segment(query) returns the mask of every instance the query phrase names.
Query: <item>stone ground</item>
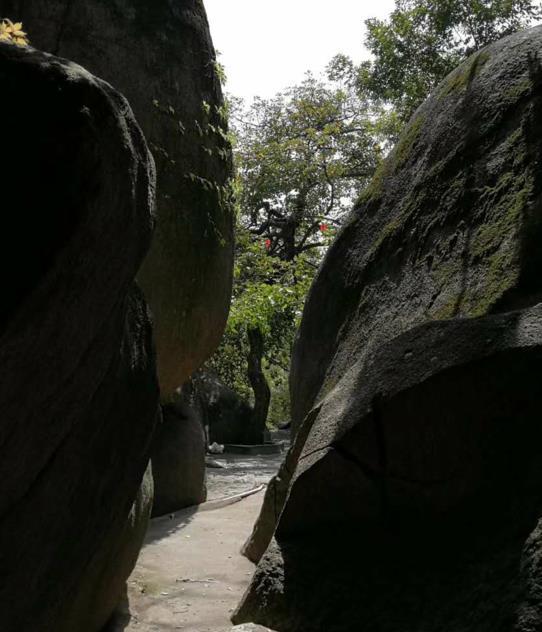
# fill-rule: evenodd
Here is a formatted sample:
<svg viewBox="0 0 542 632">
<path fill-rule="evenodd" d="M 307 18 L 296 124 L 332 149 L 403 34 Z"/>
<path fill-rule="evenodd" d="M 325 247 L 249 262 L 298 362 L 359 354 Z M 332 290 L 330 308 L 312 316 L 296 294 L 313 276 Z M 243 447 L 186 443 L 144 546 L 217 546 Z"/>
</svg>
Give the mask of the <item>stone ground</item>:
<svg viewBox="0 0 542 632">
<path fill-rule="evenodd" d="M 246 589 L 254 568 L 253 564 L 239 554 L 240 548 L 250 533 L 263 501 L 263 491 L 221 508 L 213 508 L 213 501 L 255 488 L 264 483 L 276 472 L 284 455 L 252 456 L 219 455 L 213 458 L 227 467 L 223 469 L 207 469 L 208 497 L 211 503 L 172 514 L 172 517 L 159 518 L 152 521 L 136 567 L 128 581 L 128 598 L 124 611 L 110 628 L 109 632 L 161 632 L 179 630 L 186 632 L 229 632 L 232 626 L 229 617 Z"/>
<path fill-rule="evenodd" d="M 207 475 L 208 501 L 223 497 L 241 493 L 249 489 L 254 489 L 262 484 L 266 484 L 277 471 L 285 455 L 285 451 L 281 454 L 260 456 L 214 455 L 210 457 L 227 467 L 222 469 L 207 468 Z"/>
</svg>

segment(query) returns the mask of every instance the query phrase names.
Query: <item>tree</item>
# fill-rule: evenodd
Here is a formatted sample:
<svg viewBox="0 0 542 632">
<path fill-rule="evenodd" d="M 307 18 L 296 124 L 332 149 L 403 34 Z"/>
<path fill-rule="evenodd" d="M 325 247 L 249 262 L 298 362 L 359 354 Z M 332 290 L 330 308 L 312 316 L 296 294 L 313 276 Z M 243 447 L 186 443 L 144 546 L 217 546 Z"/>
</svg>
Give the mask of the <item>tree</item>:
<svg viewBox="0 0 542 632">
<path fill-rule="evenodd" d="M 247 434 L 254 443 L 262 441 L 271 401 L 271 389 L 268 382 L 271 378 L 275 398 L 286 390 L 290 350 L 301 313 L 303 303 L 314 274 L 316 257 L 314 252 L 303 253 L 291 261 L 284 261 L 278 257 L 270 254 L 263 239 L 250 233 L 247 229 L 239 224 L 237 235 L 234 293 L 226 331 L 220 347 L 208 364 L 219 377 L 244 398 L 253 400 L 253 416 Z M 280 406 L 276 412 L 278 421 L 286 414 Z"/>
<path fill-rule="evenodd" d="M 362 93 L 389 104 L 393 107 L 402 122 L 406 122 L 435 86 L 467 56 L 486 45 L 504 36 L 528 26 L 542 17 L 540 2 L 535 0 L 397 0 L 395 9 L 388 20 L 369 19 L 365 22 L 367 29 L 366 45 L 374 57 L 373 61 L 363 63 L 359 68 L 358 84 Z"/>
<path fill-rule="evenodd" d="M 338 226 L 354 194 L 370 179 L 380 155 L 380 146 L 375 136 L 374 109 L 370 101 L 361 97 L 333 66 L 328 73 L 334 80 L 326 84 L 308 74 L 303 82 L 269 100 L 256 99 L 253 105 L 234 119 L 237 138 L 237 163 L 242 184 L 240 206 L 242 210 L 241 223 L 253 234 L 267 240 L 269 254 L 289 262 L 302 253 L 321 246 L 321 225 Z"/>
<path fill-rule="evenodd" d="M 337 63 L 329 69 L 329 82 L 319 81 L 309 74 L 302 83 L 271 99 L 258 99 L 248 108 L 234 102 L 231 119 L 235 139 L 234 150 L 239 180 L 238 195 L 239 213 L 234 295 L 228 327 L 221 348 L 212 361 L 213 367 L 229 385 L 245 395 L 252 391 L 254 406 L 254 436 L 260 435 L 265 425 L 270 402 L 269 377 L 279 395 L 287 391 L 287 377 L 291 347 L 306 293 L 325 250 L 353 199 L 367 183 L 381 154 L 374 112 L 370 102 L 359 97 L 354 85 Z M 287 411 L 275 410 L 277 416 L 286 415 Z"/>
</svg>

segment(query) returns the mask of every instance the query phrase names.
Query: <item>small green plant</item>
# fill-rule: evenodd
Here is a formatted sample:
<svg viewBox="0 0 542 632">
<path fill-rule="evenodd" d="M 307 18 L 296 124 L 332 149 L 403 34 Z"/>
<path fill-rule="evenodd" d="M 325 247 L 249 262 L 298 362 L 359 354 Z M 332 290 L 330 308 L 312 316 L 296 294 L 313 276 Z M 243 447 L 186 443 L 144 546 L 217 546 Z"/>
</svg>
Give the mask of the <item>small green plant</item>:
<svg viewBox="0 0 542 632">
<path fill-rule="evenodd" d="M 1 20 L 0 21 L 0 41 L 12 43 L 21 46 L 29 46 L 29 41 L 27 35 L 22 29 L 23 25 L 19 22 L 15 23 L 6 18 Z"/>
</svg>

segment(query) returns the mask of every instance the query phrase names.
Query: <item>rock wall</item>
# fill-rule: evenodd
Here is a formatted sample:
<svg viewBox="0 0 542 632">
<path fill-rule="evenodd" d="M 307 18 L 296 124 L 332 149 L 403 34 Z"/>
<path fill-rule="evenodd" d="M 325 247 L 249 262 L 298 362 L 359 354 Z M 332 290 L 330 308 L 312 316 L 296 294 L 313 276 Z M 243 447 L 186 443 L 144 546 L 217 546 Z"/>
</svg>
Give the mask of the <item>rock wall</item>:
<svg viewBox="0 0 542 632">
<path fill-rule="evenodd" d="M 233 217 L 230 199 L 231 154 L 225 135 L 225 123 L 221 90 L 217 76 L 215 56 L 203 3 L 198 0 L 45 0 L 0 0 L 0 14 L 23 21 L 33 46 L 73 60 L 110 83 L 127 97 L 146 137 L 156 162 L 158 186 L 157 195 L 157 226 L 152 248 L 138 276 L 153 314 L 160 386 L 163 399 L 167 399 L 216 348 L 222 335 L 230 304 L 233 252 Z"/>
<path fill-rule="evenodd" d="M 252 407 L 234 391 L 227 386 L 213 373 L 199 370 L 192 378 L 192 383 L 194 388 L 195 400 L 194 404 L 197 408 L 203 425 L 207 428 L 209 444 L 216 442 L 220 444 L 253 443 L 255 434 L 251 425 L 253 414 Z"/>
<path fill-rule="evenodd" d="M 542 626 L 539 522 L 542 518 L 542 480 L 539 419 L 542 402 L 536 382 L 542 356 L 542 322 L 539 242 L 542 238 L 542 114 L 542 27 L 511 36 L 475 54 L 448 76 L 414 115 L 393 152 L 379 170 L 329 252 L 308 297 L 294 351 L 291 379 L 293 412 L 298 432 L 277 494 L 267 501 L 248 551 L 257 559 L 267 549 L 233 621 L 254 621 L 283 632 L 338 631 L 360 629 L 443 632 L 532 632 Z"/>
<path fill-rule="evenodd" d="M 152 463 L 154 478 L 155 492 L 152 517 L 161 516 L 191 506 L 205 502 L 207 494 L 205 480 L 205 463 L 206 443 L 204 429 L 196 410 L 190 406 L 190 397 L 186 387 L 174 403 L 162 406 L 162 416 L 154 438 L 152 452 Z"/>
<path fill-rule="evenodd" d="M 1 172 L 3 221 L 0 275 L 4 294 L 0 310 L 0 362 L 4 373 L 0 386 L 0 566 L 3 580 L 0 584 L 1 628 L 7 632 L 96 632 L 104 625 L 121 595 L 140 548 L 149 514 L 152 494 L 148 475 L 141 483 L 147 467 L 159 398 L 150 321 L 146 305 L 133 280 L 150 244 L 152 234 L 155 179 L 152 159 L 126 100 L 111 87 L 74 64 L 37 51 L 0 44 L 0 75 L 3 166 Z"/>
</svg>

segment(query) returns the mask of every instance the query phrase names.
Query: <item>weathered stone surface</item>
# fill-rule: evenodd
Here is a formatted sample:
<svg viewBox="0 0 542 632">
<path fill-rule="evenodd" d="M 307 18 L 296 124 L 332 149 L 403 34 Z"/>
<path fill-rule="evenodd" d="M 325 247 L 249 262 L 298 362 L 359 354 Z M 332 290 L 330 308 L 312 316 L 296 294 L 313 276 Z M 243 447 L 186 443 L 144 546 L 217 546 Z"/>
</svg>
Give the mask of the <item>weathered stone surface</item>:
<svg viewBox="0 0 542 632">
<path fill-rule="evenodd" d="M 260 531 L 250 544 L 253 560 L 260 556 L 273 532 L 273 517 L 279 517 L 274 537 L 234 620 L 255 621 L 284 632 L 343 631 L 354 629 L 402 630 L 531 632 L 542 626 L 537 522 L 542 518 L 539 390 L 535 381 L 542 358 L 542 307 L 527 308 L 540 302 L 541 209 L 542 108 L 541 27 L 507 38 L 477 54 L 451 74 L 417 112 L 400 141 L 363 196 L 327 256 L 310 293 L 295 346 L 291 380 L 294 421 L 303 437 L 293 445 L 275 508 L 264 506 Z"/>
<path fill-rule="evenodd" d="M 413 329 L 380 348 L 350 371 L 323 403 L 296 470 L 274 537 L 263 558 L 233 622 L 254 621 L 283 632 L 314 632 L 372 628 L 385 631 L 448 630 L 456 632 L 501 630 L 530 631 L 541 625 L 542 599 L 539 593 L 538 524 L 542 519 L 542 476 L 539 371 L 542 361 L 542 303 L 533 308 L 484 318 L 435 322 Z M 537 624 L 533 628 L 525 623 L 528 616 Z"/>
<path fill-rule="evenodd" d="M 139 276 L 153 315 L 162 398 L 168 398 L 213 351 L 221 338 L 230 303 L 233 249 L 232 216 L 228 181 L 231 173 L 230 148 L 223 136 L 222 95 L 215 69 L 215 57 L 202 0 L 31 0 L 0 0 L 0 14 L 22 21 L 35 47 L 73 60 L 112 84 L 128 98 L 156 161 L 158 178 L 157 209 L 158 223 L 152 247 Z"/>
<path fill-rule="evenodd" d="M 354 361 L 371 349 L 413 326 L 434 319 L 478 316 L 535 302 L 541 291 L 538 271 L 542 255 L 538 245 L 542 232 L 541 217 L 538 206 L 542 184 L 538 169 L 542 151 L 542 87 L 542 71 L 539 58 L 542 30 L 538 27 L 506 39 L 477 53 L 447 77 L 415 114 L 394 151 L 375 176 L 328 255 L 308 298 L 293 357 L 291 382 L 294 424 L 300 424 L 314 404 L 330 391 Z"/>
<path fill-rule="evenodd" d="M 148 460 L 158 401 L 151 327 L 143 298 L 132 282 L 151 241 L 154 172 L 146 144 L 126 101 L 111 87 L 74 64 L 31 50 L 0 44 L 0 114 L 4 160 L 0 176 L 3 215 L 1 259 L 0 358 L 3 373 L 0 385 L 0 567 L 3 580 L 0 584 L 1 628 L 7 632 L 30 629 L 34 632 L 96 632 L 109 617 L 136 558 L 150 505 L 149 488 L 141 485 Z"/>
<path fill-rule="evenodd" d="M 159 516 L 206 501 L 205 470 L 205 454 L 206 450 L 204 430 L 199 418 L 189 403 L 188 396 L 179 397 L 175 402 L 162 407 L 163 420 L 158 425 L 153 443 L 152 454 L 152 465 L 155 489 L 153 512 L 153 517 Z"/>
<path fill-rule="evenodd" d="M 248 403 L 241 399 L 237 393 L 228 387 L 215 375 L 207 371 L 199 371 L 192 378 L 197 401 L 195 405 L 199 410 L 202 422 L 208 430 L 208 438 L 209 444 L 216 442 L 221 444 L 250 443 L 253 436 L 251 425 L 252 409 Z"/>
<path fill-rule="evenodd" d="M 305 443 L 310 423 L 305 423 L 296 434 L 293 442 L 278 472 L 268 483 L 260 513 L 251 534 L 242 548 L 242 554 L 254 563 L 258 563 L 263 555 L 273 536 L 280 513 L 286 499 L 291 479 Z"/>
</svg>

